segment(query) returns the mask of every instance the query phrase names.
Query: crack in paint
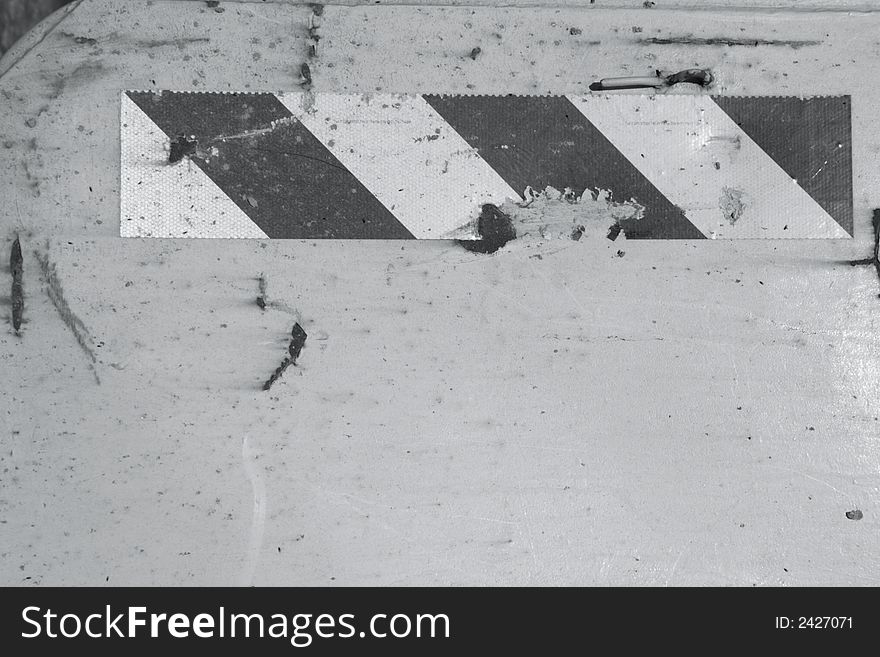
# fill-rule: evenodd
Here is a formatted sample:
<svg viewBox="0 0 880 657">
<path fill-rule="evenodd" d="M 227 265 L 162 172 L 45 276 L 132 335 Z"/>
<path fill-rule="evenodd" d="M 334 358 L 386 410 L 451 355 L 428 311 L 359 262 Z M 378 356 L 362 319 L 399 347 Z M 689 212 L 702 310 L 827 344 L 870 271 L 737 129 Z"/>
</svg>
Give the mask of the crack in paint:
<svg viewBox="0 0 880 657">
<path fill-rule="evenodd" d="M 270 125 L 264 128 L 255 129 L 229 135 L 218 135 L 207 142 L 207 146 L 220 142 L 252 138 L 270 133 L 283 126 L 293 124 L 298 122 L 298 118 L 290 116 L 282 118 L 272 121 Z"/>
<path fill-rule="evenodd" d="M 89 365 L 97 384 L 101 383 L 96 367 L 97 358 L 91 345 L 94 341 L 90 333 L 84 323 L 71 309 L 67 301 L 56 269 L 56 265 L 49 260 L 48 254 L 43 254 L 38 249 L 34 252 L 47 283 L 47 294 L 61 317 L 63 322 L 73 334 L 76 341 L 89 360 Z"/>
<path fill-rule="evenodd" d="M 585 237 L 592 238 L 600 236 L 613 240 L 626 231 L 623 223 L 638 221 L 644 217 L 645 207 L 633 199 L 626 201 L 614 201 L 610 190 L 597 189 L 587 190 L 579 197 L 569 187 L 561 191 L 549 186 L 541 192 L 536 192 L 530 188 L 525 189 L 524 195 L 528 200 L 511 208 L 519 236 L 536 235 L 542 239 L 568 239 L 579 241 Z M 527 209 L 531 212 L 521 212 Z"/>
<path fill-rule="evenodd" d="M 775 40 L 759 38 L 755 39 L 716 37 L 698 37 L 691 35 L 672 37 L 653 37 L 638 39 L 637 43 L 655 45 L 684 45 L 711 46 L 715 45 L 756 47 L 760 45 L 777 46 L 786 46 L 796 49 L 807 46 L 821 45 L 822 41 L 808 40 Z"/>
<path fill-rule="evenodd" d="M 139 47 L 146 48 L 157 48 L 171 46 L 175 46 L 181 49 L 185 48 L 187 44 L 196 43 L 209 43 L 211 38 L 205 37 L 182 37 L 170 39 L 133 39 L 131 43 Z"/>
<path fill-rule="evenodd" d="M 221 157 L 222 153 L 216 148 L 215 144 L 252 139 L 273 133 L 280 128 L 298 123 L 299 119 L 292 116 L 273 120 L 269 126 L 265 127 L 227 135 L 218 135 L 200 145 L 196 137 L 182 135 L 170 140 L 169 163 L 173 164 L 186 157 L 202 161 L 206 164 L 210 163 L 211 159 Z M 239 148 L 258 152 L 283 154 L 310 160 L 337 169 L 348 172 L 346 168 L 333 162 L 295 151 L 287 150 L 277 150 L 261 146 L 250 146 L 244 145 Z M 252 203 L 252 207 L 257 207 Z"/>
</svg>

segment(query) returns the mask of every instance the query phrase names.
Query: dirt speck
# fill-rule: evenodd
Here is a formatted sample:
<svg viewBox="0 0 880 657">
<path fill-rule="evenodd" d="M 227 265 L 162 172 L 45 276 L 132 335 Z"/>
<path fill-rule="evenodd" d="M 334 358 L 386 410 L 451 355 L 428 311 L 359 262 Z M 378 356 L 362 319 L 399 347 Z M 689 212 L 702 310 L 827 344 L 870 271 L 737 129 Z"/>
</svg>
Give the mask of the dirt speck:
<svg viewBox="0 0 880 657">
<path fill-rule="evenodd" d="M 476 60 L 479 55 L 480 55 L 482 51 L 480 47 L 475 47 L 470 51 L 469 56 L 472 60 Z"/>
<path fill-rule="evenodd" d="M 861 520 L 863 517 L 863 511 L 856 509 L 855 510 L 847 511 L 845 515 L 847 519 L 852 520 Z"/>
</svg>

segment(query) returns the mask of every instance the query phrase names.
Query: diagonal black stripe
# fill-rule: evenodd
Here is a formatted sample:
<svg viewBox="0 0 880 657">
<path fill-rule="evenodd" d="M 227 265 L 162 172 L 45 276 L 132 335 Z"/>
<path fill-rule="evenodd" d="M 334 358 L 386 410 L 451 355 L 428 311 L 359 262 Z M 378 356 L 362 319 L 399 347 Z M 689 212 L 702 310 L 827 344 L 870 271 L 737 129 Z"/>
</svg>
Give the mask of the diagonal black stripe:
<svg viewBox="0 0 880 657">
<path fill-rule="evenodd" d="M 588 120 L 565 97 L 473 96 L 446 96 L 426 95 L 425 99 L 480 155 L 506 182 L 519 191 L 529 186 L 540 191 L 549 185 L 561 190 L 569 187 L 579 196 L 586 190 L 609 190 L 615 202 L 634 200 L 646 208 L 643 219 L 621 222 L 628 238 L 683 239 L 701 239 L 705 237 L 685 216 L 682 210 L 673 204 Z"/>
<path fill-rule="evenodd" d="M 273 94 L 237 94 L 128 92 L 129 97 L 171 138 L 181 134 L 195 136 L 199 144 L 199 154 L 190 158 L 271 238 L 317 239 L 410 239 L 413 235 L 306 127 L 292 117 L 287 109 Z"/>
<path fill-rule="evenodd" d="M 736 122 L 751 139 L 760 147 L 851 235 L 853 231 L 853 210 L 851 136 L 851 100 L 849 96 L 804 98 L 788 97 L 735 97 L 713 96 L 715 103 Z"/>
</svg>

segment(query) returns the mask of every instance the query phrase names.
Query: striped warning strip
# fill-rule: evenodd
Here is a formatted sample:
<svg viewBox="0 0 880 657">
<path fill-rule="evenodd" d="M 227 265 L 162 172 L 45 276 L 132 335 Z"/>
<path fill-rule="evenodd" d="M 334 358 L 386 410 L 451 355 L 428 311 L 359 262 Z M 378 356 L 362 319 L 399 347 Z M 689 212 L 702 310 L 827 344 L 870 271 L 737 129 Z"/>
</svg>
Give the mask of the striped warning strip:
<svg viewBox="0 0 880 657">
<path fill-rule="evenodd" d="M 852 177 L 849 97 L 715 97 L 691 95 L 481 96 L 130 92 L 122 95 L 122 236 L 160 237 L 379 238 L 475 238 L 475 221 L 483 205 L 522 199 L 526 189 L 553 188 L 638 204 L 645 211 L 621 222 L 628 238 L 844 238 L 852 235 Z M 169 141 L 182 135 L 197 141 L 195 153 L 174 164 L 168 163 Z"/>
</svg>

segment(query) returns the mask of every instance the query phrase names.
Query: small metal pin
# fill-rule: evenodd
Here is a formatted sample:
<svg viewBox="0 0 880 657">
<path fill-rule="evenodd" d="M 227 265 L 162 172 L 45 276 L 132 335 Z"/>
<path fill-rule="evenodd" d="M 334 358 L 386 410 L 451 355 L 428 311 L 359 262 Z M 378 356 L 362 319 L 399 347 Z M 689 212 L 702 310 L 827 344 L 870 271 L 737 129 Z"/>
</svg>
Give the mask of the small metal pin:
<svg viewBox="0 0 880 657">
<path fill-rule="evenodd" d="M 714 80 L 712 73 L 705 69 L 688 69 L 674 74 L 664 76 L 658 71 L 652 76 L 642 76 L 607 78 L 591 84 L 589 88 L 592 91 L 606 91 L 649 88 L 662 88 L 685 82 L 696 84 L 703 87 L 710 85 Z"/>
</svg>

